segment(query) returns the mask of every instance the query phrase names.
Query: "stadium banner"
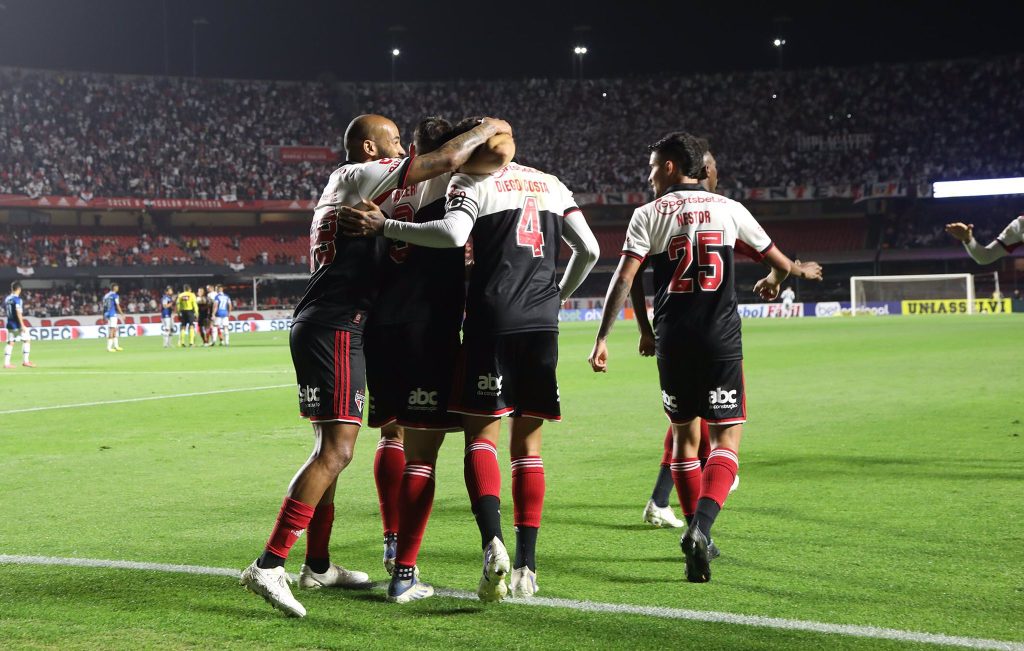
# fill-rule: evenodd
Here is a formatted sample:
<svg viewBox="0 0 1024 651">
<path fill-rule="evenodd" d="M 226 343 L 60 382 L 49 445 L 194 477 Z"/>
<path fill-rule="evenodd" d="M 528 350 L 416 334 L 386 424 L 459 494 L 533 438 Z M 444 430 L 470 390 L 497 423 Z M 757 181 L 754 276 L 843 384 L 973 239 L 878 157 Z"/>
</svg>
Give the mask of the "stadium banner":
<svg viewBox="0 0 1024 651">
<path fill-rule="evenodd" d="M 144 209 L 179 211 L 225 212 L 313 212 L 316 200 L 265 200 L 138 198 L 131 197 L 117 198 L 70 196 L 49 196 L 29 197 L 24 195 L 0 194 L 0 207 L 13 208 L 106 210 L 140 210 Z"/>
<path fill-rule="evenodd" d="M 912 300 L 902 301 L 902 313 L 909 315 L 938 314 L 968 314 L 968 301 L 964 299 L 947 299 L 945 300 Z M 974 299 L 974 313 L 980 314 L 1001 313 L 1012 313 L 1012 300 L 1008 298 L 1002 299 Z"/>
<path fill-rule="evenodd" d="M 720 188 L 719 192 L 723 195 L 735 200 L 746 201 L 795 201 L 837 199 L 851 199 L 854 203 L 871 199 L 916 196 L 931 196 L 931 188 L 925 185 L 915 186 L 892 181 L 888 182 L 815 186 L 811 185 L 801 185 L 770 187 L 730 188 Z M 624 193 L 578 193 L 574 195 L 579 205 L 583 206 L 600 205 L 638 205 L 646 203 L 653 198 L 647 193 Z"/>
<path fill-rule="evenodd" d="M 761 304 L 739 304 L 737 310 L 741 318 L 777 318 L 800 317 L 805 316 L 805 303 L 793 303 L 788 309 L 780 303 L 763 303 Z"/>
<path fill-rule="evenodd" d="M 857 305 L 857 316 L 890 316 L 903 314 L 901 303 L 897 301 L 879 302 L 878 300 Z M 852 316 L 852 307 L 849 301 L 839 302 L 821 302 L 809 304 L 813 306 L 813 314 L 807 315 L 822 318 Z"/>
<path fill-rule="evenodd" d="M 101 315 L 70 315 L 68 316 L 42 317 L 26 317 L 25 322 L 31 327 L 70 327 L 107 325 L 107 320 Z M 238 321 L 252 321 L 290 319 L 292 315 L 292 310 L 270 310 L 254 311 L 239 310 L 231 315 L 230 319 L 232 323 Z M 158 313 L 148 313 L 146 314 L 127 314 L 119 317 L 119 323 L 126 325 L 138 325 L 155 324 L 159 326 L 162 320 Z"/>
<path fill-rule="evenodd" d="M 288 146 L 282 145 L 276 147 L 278 154 L 280 160 L 284 162 L 307 162 L 330 163 L 336 162 L 339 158 L 338 152 L 337 152 L 328 147 L 318 146 Z"/>
<path fill-rule="evenodd" d="M 107 338 L 109 330 L 106 324 L 77 326 L 66 325 L 58 326 L 36 326 L 27 328 L 30 340 L 34 342 L 61 341 L 79 339 L 102 339 Z M 274 319 L 230 321 L 227 330 L 232 334 L 254 332 L 287 332 L 291 326 L 291 316 L 287 318 Z M 163 335 L 161 323 L 118 324 L 118 337 L 159 336 Z M 0 332 L 0 342 L 6 342 L 9 332 L 3 328 Z M 174 323 L 172 327 L 172 335 L 177 336 L 179 332 L 179 323 Z"/>
</svg>

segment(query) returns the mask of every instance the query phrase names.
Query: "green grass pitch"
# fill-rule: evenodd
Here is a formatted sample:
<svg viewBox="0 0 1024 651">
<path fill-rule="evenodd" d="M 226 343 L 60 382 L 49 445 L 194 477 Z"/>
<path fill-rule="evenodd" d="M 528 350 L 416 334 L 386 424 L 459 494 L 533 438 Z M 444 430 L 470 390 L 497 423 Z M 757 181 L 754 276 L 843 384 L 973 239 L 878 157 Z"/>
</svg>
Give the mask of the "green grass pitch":
<svg viewBox="0 0 1024 651">
<path fill-rule="evenodd" d="M 694 609 L 1024 642 L 1024 367 L 1021 356 L 1022 315 L 748 321 L 744 324 L 749 417 L 741 450 L 741 487 L 728 501 L 714 531 L 724 555 L 714 562 L 711 584 L 685 584 L 677 530 L 647 529 L 639 520 L 657 471 L 665 427 L 653 360 L 637 357 L 633 323 L 621 322 L 612 337 L 609 374 L 593 375 L 586 363 L 596 324 L 568 324 L 562 330 L 560 376 L 564 423 L 545 428 L 544 454 L 548 488 L 538 553 L 540 596 L 597 602 Z M 110 355 L 98 339 L 35 344 L 36 369 L 17 368 L 0 374 L 0 411 L 282 385 L 269 389 L 0 414 L 0 554 L 129 560 L 242 569 L 260 552 L 288 481 L 310 451 L 311 428 L 299 418 L 285 333 L 237 335 L 230 349 L 163 350 L 159 337 L 122 340 L 124 352 Z M 0 648 L 137 649 L 662 648 L 918 648 L 910 643 L 712 623 L 436 598 L 404 607 L 388 604 L 380 591 L 297 592 L 310 616 L 289 621 L 229 578 L 110 569 L 0 564 Z M 462 435 L 450 435 L 439 460 L 437 498 L 419 562 L 424 579 L 441 587 L 473 592 L 481 570 L 478 537 L 462 482 Z M 372 461 L 377 432 L 366 429 L 340 485 L 332 548 L 333 560 L 384 579 Z M 506 539 L 513 541 L 506 439 L 502 449 Z M 297 572 L 305 546 L 301 539 L 287 566 Z"/>
</svg>

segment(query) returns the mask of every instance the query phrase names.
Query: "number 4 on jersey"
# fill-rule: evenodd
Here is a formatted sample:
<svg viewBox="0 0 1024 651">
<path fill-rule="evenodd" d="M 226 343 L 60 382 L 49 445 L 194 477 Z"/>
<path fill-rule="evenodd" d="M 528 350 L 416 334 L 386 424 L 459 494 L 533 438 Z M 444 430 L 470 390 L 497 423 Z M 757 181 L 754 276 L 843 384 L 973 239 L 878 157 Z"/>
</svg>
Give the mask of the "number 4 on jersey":
<svg viewBox="0 0 1024 651">
<path fill-rule="evenodd" d="M 542 231 L 540 217 L 536 197 L 527 197 L 518 223 L 516 233 L 517 237 L 516 242 L 518 246 L 530 248 L 532 252 L 532 256 L 536 258 L 543 257 L 544 235 Z"/>
</svg>

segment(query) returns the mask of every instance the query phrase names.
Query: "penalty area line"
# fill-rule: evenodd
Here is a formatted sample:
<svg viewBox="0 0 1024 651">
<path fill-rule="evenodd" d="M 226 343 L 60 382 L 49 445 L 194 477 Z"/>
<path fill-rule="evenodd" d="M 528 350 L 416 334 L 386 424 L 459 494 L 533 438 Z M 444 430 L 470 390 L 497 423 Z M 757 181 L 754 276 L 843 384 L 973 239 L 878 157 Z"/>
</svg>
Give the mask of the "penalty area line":
<svg viewBox="0 0 1024 651">
<path fill-rule="evenodd" d="M 535 597 L 528 600 L 510 600 L 509 605 L 573 610 L 583 612 L 606 614 L 633 615 L 656 618 L 719 623 L 790 631 L 805 632 L 894 641 L 1002 651 L 1024 651 L 1024 643 L 989 639 L 946 635 L 877 627 L 839 624 L 722 612 L 595 602 L 566 599 Z M 240 570 L 224 568 L 115 560 L 13 555 L 0 554 L 0 564 L 82 567 L 108 569 L 121 569 L 239 578 Z M 435 591 L 438 596 L 467 600 L 478 600 L 474 593 L 441 588 Z M 378 590 L 386 588 L 386 584 L 374 583 L 371 587 Z"/>
<path fill-rule="evenodd" d="M 5 415 L 63 409 L 98 406 L 180 398 L 263 390 L 276 389 L 296 386 L 291 384 L 284 384 L 254 387 L 249 387 L 165 395 L 152 396 L 103 401 L 57 405 L 7 410 L 0 411 L 0 415 Z"/>
</svg>

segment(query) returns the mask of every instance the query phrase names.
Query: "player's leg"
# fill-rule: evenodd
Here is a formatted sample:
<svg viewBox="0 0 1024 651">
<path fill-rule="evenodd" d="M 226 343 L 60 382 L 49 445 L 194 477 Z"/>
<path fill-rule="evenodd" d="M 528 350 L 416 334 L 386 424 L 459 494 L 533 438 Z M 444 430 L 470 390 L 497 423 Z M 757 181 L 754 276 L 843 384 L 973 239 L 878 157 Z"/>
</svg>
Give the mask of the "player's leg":
<svg viewBox="0 0 1024 651">
<path fill-rule="evenodd" d="M 221 320 L 223 346 L 230 346 L 230 336 L 229 317 L 224 315 Z"/>
<path fill-rule="evenodd" d="M 28 331 L 24 330 L 21 334 L 22 352 L 22 356 L 23 360 L 22 365 L 25 367 L 35 367 L 35 364 L 30 361 L 31 340 Z"/>
<path fill-rule="evenodd" d="M 693 518 L 700 493 L 702 472 L 698 454 L 702 419 L 694 418 L 687 422 L 673 423 L 673 460 L 671 466 L 671 474 L 687 525 Z"/>
<path fill-rule="evenodd" d="M 505 597 L 508 589 L 503 579 L 511 569 L 509 557 L 503 541 L 500 512 L 500 490 L 501 480 L 497 454 L 497 440 L 500 433 L 500 418 L 488 416 L 466 416 L 462 417 L 466 443 L 464 463 L 464 475 L 473 513 L 480 531 L 483 554 L 483 572 L 477 595 L 484 601 L 499 601 Z"/>
<path fill-rule="evenodd" d="M 431 596 L 434 592 L 431 586 L 418 581 L 416 567 L 419 550 L 432 509 L 435 490 L 435 470 L 438 451 L 446 432 L 438 430 L 407 430 L 405 438 L 406 462 L 400 488 L 400 509 L 399 528 L 394 571 L 388 591 L 388 600 L 399 603 L 405 603 Z"/>
<path fill-rule="evenodd" d="M 193 347 L 195 342 L 196 328 L 195 318 L 194 316 L 190 318 L 189 329 L 189 347 Z"/>
<path fill-rule="evenodd" d="M 406 458 L 404 447 L 404 433 L 402 428 L 392 422 L 382 428 L 374 459 L 373 470 L 383 530 L 384 544 L 384 566 L 389 575 L 393 574 L 399 527 L 399 504 L 401 484 L 405 468 Z"/>
<path fill-rule="evenodd" d="M 511 419 L 511 435 L 510 452 L 512 460 L 512 490 L 516 546 L 511 579 L 511 588 L 514 597 L 530 597 L 537 592 L 537 578 L 536 550 L 546 488 L 544 469 L 541 454 L 542 428 L 543 420 L 535 417 L 517 417 Z"/>
<path fill-rule="evenodd" d="M 746 416 L 744 380 L 741 360 L 710 362 L 703 372 L 703 384 L 695 393 L 698 399 L 697 409 L 709 422 L 712 451 L 701 475 L 701 488 L 694 515 L 680 543 L 686 558 L 686 575 L 689 582 L 706 582 L 710 580 L 710 560 L 716 555 L 711 544 L 711 529 L 733 486 L 737 474 L 739 445 Z"/>
<path fill-rule="evenodd" d="M 364 586 L 369 583 L 369 577 L 365 572 L 351 571 L 330 561 L 329 545 L 335 514 L 334 498 L 337 485 L 336 479 L 327 488 L 315 508 L 307 529 L 307 547 L 305 560 L 300 571 L 299 586 L 305 589 L 316 589 L 324 587 L 355 587 Z"/>
<path fill-rule="evenodd" d="M 11 369 L 9 368 L 14 368 L 11 361 L 14 345 L 14 340 L 17 336 L 19 331 L 7 330 L 7 338 L 4 349 L 4 368 Z"/>
<path fill-rule="evenodd" d="M 108 351 L 113 352 L 117 347 L 117 317 L 108 317 L 107 330 L 108 328 L 107 347 Z"/>
<path fill-rule="evenodd" d="M 650 498 L 643 512 L 642 521 L 656 527 L 667 526 L 677 528 L 685 526 L 684 522 L 678 518 L 672 510 L 669 501 L 674 485 L 671 468 L 674 440 L 673 430 L 670 423 L 666 432 L 663 447 L 663 455 L 654 487 Z"/>
</svg>

